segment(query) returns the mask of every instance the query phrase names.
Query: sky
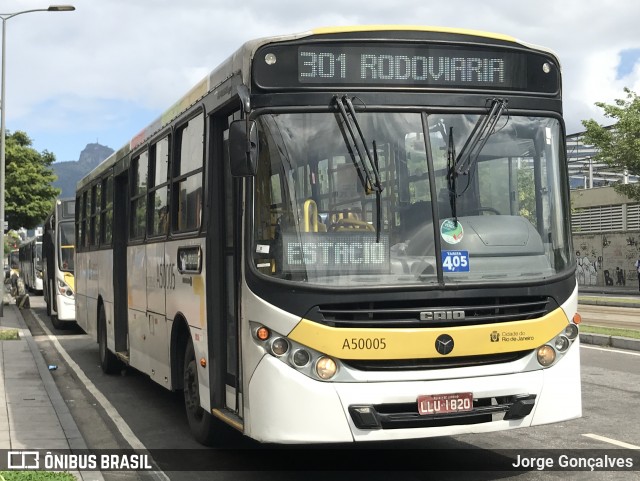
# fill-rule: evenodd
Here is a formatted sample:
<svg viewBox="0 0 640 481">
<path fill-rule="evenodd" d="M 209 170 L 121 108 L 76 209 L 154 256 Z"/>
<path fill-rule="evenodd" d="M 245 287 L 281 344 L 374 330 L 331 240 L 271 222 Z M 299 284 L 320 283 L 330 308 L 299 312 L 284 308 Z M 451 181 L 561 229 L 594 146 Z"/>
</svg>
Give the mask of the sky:
<svg viewBox="0 0 640 481">
<path fill-rule="evenodd" d="M 375 0 L 249 0 L 225 2 L 212 0 L 54 0 L 2 0 L 0 15 L 66 3 L 77 7 L 73 12 L 33 12 L 6 19 L 5 63 L 6 129 L 10 132 L 22 130 L 28 133 L 36 150 L 53 152 L 57 161 L 77 160 L 87 144 L 97 142 L 117 150 L 128 142 L 247 40 L 274 35 L 297 33 L 324 26 L 387 24 L 443 26 L 496 32 L 551 49 L 559 56 L 563 73 L 564 114 L 568 134 L 583 131 L 581 120 L 594 119 L 604 125 L 611 125 L 594 102 L 613 103 L 615 99 L 624 98 L 624 86 L 640 94 L 640 3 L 636 0 L 537 0 L 533 2 L 513 0 L 447 0 L 443 1 Z"/>
</svg>

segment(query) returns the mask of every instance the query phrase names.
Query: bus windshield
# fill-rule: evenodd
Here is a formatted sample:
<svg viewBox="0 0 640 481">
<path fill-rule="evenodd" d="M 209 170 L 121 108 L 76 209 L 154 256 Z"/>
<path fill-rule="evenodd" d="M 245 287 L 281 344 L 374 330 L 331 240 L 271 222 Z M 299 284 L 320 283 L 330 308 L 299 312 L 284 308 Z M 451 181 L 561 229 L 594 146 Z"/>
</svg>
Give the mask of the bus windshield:
<svg viewBox="0 0 640 481">
<path fill-rule="evenodd" d="M 37 243 L 39 244 L 35 244 L 34 255 L 35 265 L 36 269 L 41 271 L 43 267 L 42 250 L 42 243 Z"/>
<path fill-rule="evenodd" d="M 73 222 L 61 222 L 59 225 L 60 229 L 59 230 L 59 269 L 65 272 L 74 272 L 74 256 L 75 252 L 74 239 L 74 226 Z"/>
<path fill-rule="evenodd" d="M 258 119 L 259 141 L 259 163 L 255 186 L 255 201 L 253 254 L 255 266 L 263 274 L 297 282 L 335 286 L 353 285 L 364 286 L 411 284 L 506 282 L 549 277 L 569 267 L 571 254 L 562 218 L 568 214 L 563 192 L 561 125 L 556 118 L 501 115 L 465 155 L 463 171 L 456 170 L 460 153 L 486 115 L 401 113 L 364 111 L 354 116 L 360 130 L 360 152 L 369 149 L 371 160 L 360 158 L 344 116 L 333 113 L 290 113 L 261 115 Z M 374 189 L 361 170 L 373 164 L 383 189 Z"/>
</svg>

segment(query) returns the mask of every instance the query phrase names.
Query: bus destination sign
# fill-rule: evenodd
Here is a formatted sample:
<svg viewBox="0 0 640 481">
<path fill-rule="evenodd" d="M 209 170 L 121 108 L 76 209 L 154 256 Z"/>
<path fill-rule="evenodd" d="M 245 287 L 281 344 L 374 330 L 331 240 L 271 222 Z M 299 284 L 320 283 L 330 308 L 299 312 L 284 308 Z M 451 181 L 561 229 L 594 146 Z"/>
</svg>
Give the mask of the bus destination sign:
<svg viewBox="0 0 640 481">
<path fill-rule="evenodd" d="M 417 44 L 386 45 L 380 44 L 327 44 L 264 46 L 256 56 L 254 66 L 254 80 L 258 86 L 266 89 L 289 88 L 313 88 L 342 86 L 356 88 L 395 87 L 446 89 L 524 90 L 552 94 L 559 91 L 557 70 L 551 58 L 540 54 L 501 48 L 478 48 Z"/>
<path fill-rule="evenodd" d="M 298 272 L 314 271 L 329 274 L 379 274 L 388 273 L 390 268 L 389 253 L 389 240 L 387 234 L 381 234 L 378 240 L 374 233 L 345 232 L 339 233 L 283 234 L 283 267 L 285 271 Z"/>
<path fill-rule="evenodd" d="M 451 50 L 439 50 L 435 52 L 385 48 L 348 48 L 332 49 L 323 47 L 309 48 L 303 47 L 298 49 L 298 74 L 300 83 L 314 82 L 319 83 L 331 82 L 387 84 L 394 84 L 476 86 L 485 85 L 493 87 L 504 87 L 518 77 L 517 71 L 507 72 L 508 68 L 512 70 L 516 64 L 514 54 L 502 52 L 474 52 Z"/>
</svg>

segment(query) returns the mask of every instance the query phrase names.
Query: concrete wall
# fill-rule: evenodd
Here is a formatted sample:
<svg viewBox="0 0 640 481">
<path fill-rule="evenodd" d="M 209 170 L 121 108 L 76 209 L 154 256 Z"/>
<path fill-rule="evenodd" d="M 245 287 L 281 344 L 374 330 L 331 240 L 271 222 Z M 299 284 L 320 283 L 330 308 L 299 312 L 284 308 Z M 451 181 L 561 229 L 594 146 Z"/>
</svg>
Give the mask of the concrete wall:
<svg viewBox="0 0 640 481">
<path fill-rule="evenodd" d="M 617 205 L 631 202 L 627 197 L 617 193 L 611 185 L 606 187 L 598 187 L 590 189 L 580 189 L 572 190 L 570 195 L 572 208 L 581 208 L 606 205 Z"/>
<path fill-rule="evenodd" d="M 577 258 L 577 277 L 579 285 L 597 286 L 630 287 L 638 288 L 638 275 L 635 266 L 635 262 L 640 256 L 640 231 L 626 231 L 591 234 L 573 233 L 573 242 Z M 572 190 L 571 195 L 571 202 L 572 208 L 625 204 L 631 202 L 628 198 L 616 193 L 612 187 L 603 187 L 585 190 Z"/>
<path fill-rule="evenodd" d="M 634 263 L 640 256 L 640 232 L 621 232 L 617 233 L 595 234 L 573 234 L 573 241 L 577 259 L 577 277 L 579 285 L 598 286 L 625 286 L 638 287 L 638 276 Z"/>
</svg>

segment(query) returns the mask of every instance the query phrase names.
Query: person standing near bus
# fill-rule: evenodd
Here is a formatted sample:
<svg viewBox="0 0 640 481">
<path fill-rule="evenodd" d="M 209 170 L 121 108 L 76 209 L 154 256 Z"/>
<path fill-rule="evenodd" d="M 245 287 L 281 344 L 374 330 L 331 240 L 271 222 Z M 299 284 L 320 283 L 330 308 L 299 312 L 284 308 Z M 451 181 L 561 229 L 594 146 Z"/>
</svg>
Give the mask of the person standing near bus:
<svg viewBox="0 0 640 481">
<path fill-rule="evenodd" d="M 635 265 L 635 266 L 637 270 L 638 279 L 639 283 L 639 292 L 640 290 L 640 257 L 636 260 Z"/>
</svg>

